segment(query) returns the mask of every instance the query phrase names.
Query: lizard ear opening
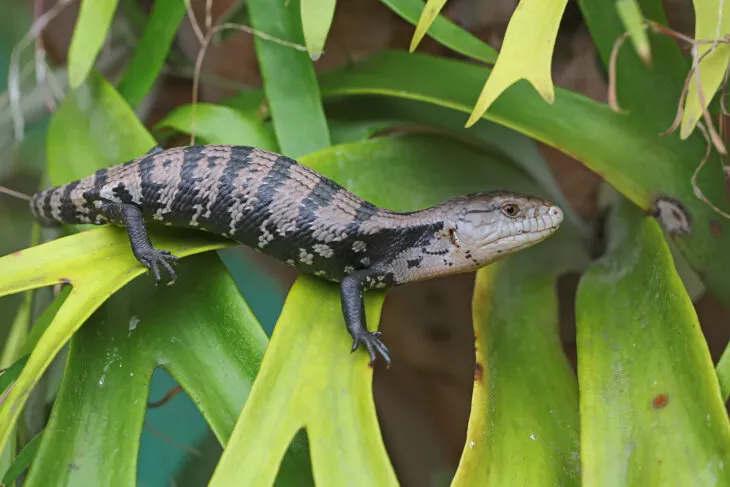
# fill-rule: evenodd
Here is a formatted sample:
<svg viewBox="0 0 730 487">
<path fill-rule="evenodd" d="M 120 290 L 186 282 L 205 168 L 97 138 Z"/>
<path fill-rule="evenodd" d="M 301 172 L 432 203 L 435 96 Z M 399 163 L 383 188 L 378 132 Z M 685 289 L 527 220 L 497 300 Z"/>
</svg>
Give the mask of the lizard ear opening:
<svg viewBox="0 0 730 487">
<path fill-rule="evenodd" d="M 457 238 L 454 228 L 449 228 L 448 233 L 449 239 L 452 245 L 457 248 L 460 248 L 461 246 Z"/>
</svg>

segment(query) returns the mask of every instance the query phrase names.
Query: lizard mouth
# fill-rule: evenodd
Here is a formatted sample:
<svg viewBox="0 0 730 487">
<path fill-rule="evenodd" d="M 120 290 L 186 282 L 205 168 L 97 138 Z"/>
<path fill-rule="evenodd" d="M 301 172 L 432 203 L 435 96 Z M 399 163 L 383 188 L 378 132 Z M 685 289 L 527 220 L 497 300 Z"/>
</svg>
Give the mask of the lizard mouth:
<svg viewBox="0 0 730 487">
<path fill-rule="evenodd" d="M 555 232 L 556 232 L 562 222 L 562 212 L 549 212 L 541 218 L 533 219 L 535 229 L 531 229 L 532 225 L 514 232 L 501 236 L 496 239 L 485 242 L 482 246 L 483 248 L 494 247 L 509 247 L 510 251 L 519 249 L 533 245 L 545 239 Z M 547 221 L 544 216 L 548 216 Z"/>
<path fill-rule="evenodd" d="M 529 231 L 503 236 L 495 240 L 485 243 L 484 247 L 492 246 L 496 244 L 503 243 L 507 241 L 512 241 L 516 243 L 516 248 L 523 246 L 520 244 L 530 244 L 542 240 L 558 230 L 558 225 L 546 228 L 541 230 Z"/>
</svg>

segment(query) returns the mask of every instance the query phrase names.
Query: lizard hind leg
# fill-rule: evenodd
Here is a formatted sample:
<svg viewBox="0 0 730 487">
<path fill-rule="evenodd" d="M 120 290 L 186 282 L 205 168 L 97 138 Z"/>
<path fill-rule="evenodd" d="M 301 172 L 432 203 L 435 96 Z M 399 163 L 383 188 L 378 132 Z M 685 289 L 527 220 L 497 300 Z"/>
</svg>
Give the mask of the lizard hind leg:
<svg viewBox="0 0 730 487">
<path fill-rule="evenodd" d="M 180 260 L 168 251 L 154 248 L 148 234 L 141 209 L 134 204 L 105 202 L 100 209 L 110 222 L 125 228 L 129 238 L 133 254 L 141 264 L 154 274 L 156 282 L 160 282 L 160 266 L 164 267 L 170 275 L 171 280 L 167 285 L 172 285 L 177 280 L 177 275 L 171 264 L 176 264 Z"/>
<path fill-rule="evenodd" d="M 352 351 L 354 352 L 361 344 L 366 348 L 370 358 L 370 364 L 373 365 L 376 359 L 376 351 L 381 355 L 389 368 L 391 362 L 389 350 L 383 342 L 379 331 L 372 332 L 367 329 L 364 307 L 363 293 L 368 277 L 372 278 L 371 271 L 355 271 L 343 279 L 341 283 L 341 301 L 346 327 L 353 339 Z"/>
</svg>

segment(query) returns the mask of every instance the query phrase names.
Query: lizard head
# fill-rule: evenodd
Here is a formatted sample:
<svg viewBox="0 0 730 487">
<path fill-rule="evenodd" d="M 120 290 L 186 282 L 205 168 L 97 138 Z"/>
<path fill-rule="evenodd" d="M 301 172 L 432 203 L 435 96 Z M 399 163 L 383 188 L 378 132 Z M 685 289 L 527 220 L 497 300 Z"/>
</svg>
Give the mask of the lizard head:
<svg viewBox="0 0 730 487">
<path fill-rule="evenodd" d="M 479 266 L 483 266 L 505 256 L 534 245 L 547 238 L 557 230 L 563 219 L 563 212 L 559 207 L 544 199 L 537 197 L 508 192 L 473 193 L 452 201 L 451 211 L 444 219 L 452 244 L 470 255 L 470 260 L 476 261 Z"/>
</svg>

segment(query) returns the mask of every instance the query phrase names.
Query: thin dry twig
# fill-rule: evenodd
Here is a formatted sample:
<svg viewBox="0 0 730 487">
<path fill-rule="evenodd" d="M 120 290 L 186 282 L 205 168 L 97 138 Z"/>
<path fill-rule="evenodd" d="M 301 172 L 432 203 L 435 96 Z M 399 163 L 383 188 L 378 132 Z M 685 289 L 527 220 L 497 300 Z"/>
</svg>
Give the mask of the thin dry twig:
<svg viewBox="0 0 730 487">
<path fill-rule="evenodd" d="M 212 28 L 205 37 L 196 58 L 193 80 L 191 107 L 191 132 L 190 145 L 194 145 L 195 141 L 196 112 L 199 93 L 200 76 L 202 68 L 202 63 L 206 52 L 215 35 L 220 32 L 227 29 L 233 29 L 245 32 L 253 36 L 291 48 L 302 51 L 306 51 L 306 47 L 302 45 L 283 40 L 267 34 L 247 26 L 233 23 L 225 23 Z M 192 18 L 195 17 L 191 14 Z"/>
<path fill-rule="evenodd" d="M 697 61 L 697 63 L 693 63 L 685 79 L 685 80 L 677 108 L 677 112 L 673 121 L 669 128 L 663 132 L 659 135 L 666 135 L 671 133 L 677 129 L 681 123 L 684 112 L 684 106 L 686 97 L 688 93 L 690 83 L 699 64 L 704 58 L 713 51 L 708 50 L 701 55 Z M 697 91 L 701 91 L 701 87 L 700 89 Z M 703 93 L 701 96 L 704 97 Z"/>
<path fill-rule="evenodd" d="M 3 186 L 0 186 L 0 193 L 1 193 L 17 198 L 27 201 L 31 201 L 32 198 L 30 196 L 20 192 L 7 188 Z"/>
<path fill-rule="evenodd" d="M 692 187 L 695 196 L 712 208 L 717 213 L 726 218 L 730 218 L 730 214 L 726 213 L 711 202 L 704 194 L 697 184 L 697 178 L 699 173 L 708 161 L 712 150 L 712 143 L 709 135 L 706 129 L 702 123 L 698 122 L 697 127 L 703 135 L 707 143 L 706 153 L 693 173 L 691 180 Z M 726 173 L 729 168 L 725 168 Z"/>
<path fill-rule="evenodd" d="M 728 65 L 725 72 L 721 86 L 722 86 L 721 90 L 721 96 L 720 100 L 721 110 L 722 115 L 728 116 L 730 114 L 727 109 L 726 102 L 726 96 L 728 77 L 730 73 L 730 65 Z"/>
<path fill-rule="evenodd" d="M 14 135 L 17 140 L 22 140 L 24 131 L 24 120 L 22 111 L 20 107 L 21 90 L 20 89 L 21 77 L 19 65 L 19 57 L 21 52 L 34 40 L 38 38 L 49 22 L 56 18 L 65 7 L 71 3 L 71 0 L 59 0 L 50 9 L 37 17 L 29 29 L 23 37 L 14 47 L 11 52 L 10 59 L 10 64 L 8 76 L 8 96 L 14 127 Z"/>
<path fill-rule="evenodd" d="M 617 102 L 616 83 L 616 68 L 618 52 L 629 36 L 629 32 L 627 31 L 618 37 L 614 45 L 610 56 L 609 67 L 608 103 L 612 110 L 619 113 L 628 113 L 621 109 Z"/>
<path fill-rule="evenodd" d="M 186 10 L 191 23 L 192 28 L 198 40 L 201 45 L 204 43 L 205 37 L 196 18 L 191 5 L 191 0 L 184 0 L 186 6 Z"/>
<path fill-rule="evenodd" d="M 205 11 L 205 21 L 206 31 L 208 35 L 209 35 L 212 29 L 212 0 L 206 0 Z"/>
<path fill-rule="evenodd" d="M 694 75 L 697 86 L 697 94 L 699 99 L 700 107 L 702 107 L 702 114 L 705 121 L 708 126 L 707 128 L 710 138 L 715 146 L 722 155 L 727 154 L 727 151 L 723 142 L 716 130 L 712 121 L 712 119 L 706 104 L 704 93 L 701 87 L 700 73 L 698 56 L 697 55 L 697 46 L 694 46 L 692 53 L 693 64 L 695 64 Z"/>
<path fill-rule="evenodd" d="M 36 83 L 41 89 L 46 106 L 50 112 L 54 112 L 57 108 L 56 101 L 53 96 L 46 81 L 49 70 L 46 61 L 46 52 L 42 35 L 38 35 L 35 40 L 35 56 L 36 78 Z M 34 19 L 38 19 L 43 13 L 43 0 L 34 0 L 33 9 Z"/>
</svg>

